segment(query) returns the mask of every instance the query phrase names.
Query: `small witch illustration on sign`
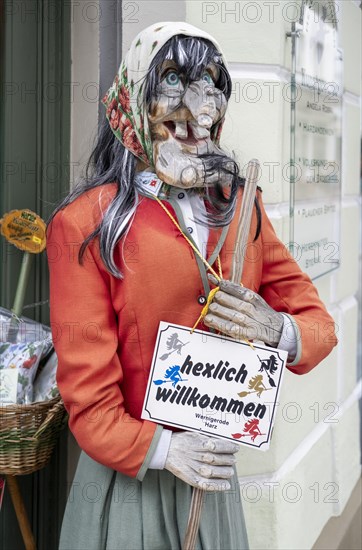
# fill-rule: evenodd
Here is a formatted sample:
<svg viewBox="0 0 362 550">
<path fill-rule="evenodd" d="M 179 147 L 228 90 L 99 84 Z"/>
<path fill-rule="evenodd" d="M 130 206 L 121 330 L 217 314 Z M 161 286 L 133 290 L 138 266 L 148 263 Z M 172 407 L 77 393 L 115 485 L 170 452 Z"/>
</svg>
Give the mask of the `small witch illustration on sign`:
<svg viewBox="0 0 362 550">
<path fill-rule="evenodd" d="M 160 358 L 162 360 L 166 360 L 175 350 L 180 356 L 182 347 L 189 343 L 188 342 L 184 343 L 183 342 L 179 340 L 178 335 L 177 333 L 173 333 L 167 340 L 166 344 L 167 350 L 172 350 L 167 353 L 163 354 Z"/>
<path fill-rule="evenodd" d="M 164 379 L 156 380 L 152 381 L 156 385 L 160 385 L 168 382 L 172 382 L 172 386 L 175 387 L 178 382 L 182 382 L 187 381 L 186 379 L 182 379 L 180 372 L 180 366 L 176 365 L 173 366 L 168 368 L 165 373 Z"/>
<path fill-rule="evenodd" d="M 269 384 L 273 387 L 277 386 L 276 385 L 272 377 L 272 376 L 277 370 L 278 369 L 277 360 L 276 356 L 273 354 L 271 355 L 270 355 L 269 359 L 260 359 L 259 355 L 258 358 L 259 359 L 261 363 L 261 368 L 260 366 L 259 372 L 265 372 L 268 378 Z"/>
<path fill-rule="evenodd" d="M 273 388 L 268 388 L 264 385 L 263 376 L 261 375 L 256 375 L 249 380 L 248 386 L 250 391 L 245 391 L 238 393 L 239 398 L 240 397 L 244 397 L 252 393 L 256 393 L 259 398 L 263 392 L 271 389 Z"/>
<path fill-rule="evenodd" d="M 248 386 L 249 389 L 254 391 L 246 392 L 242 392 L 243 396 L 239 393 L 238 395 L 241 397 L 250 393 L 256 393 L 259 398 L 263 392 L 263 391 L 268 390 L 267 389 L 263 382 L 263 376 L 261 375 L 256 375 L 250 379 Z"/>
<path fill-rule="evenodd" d="M 243 437 L 248 437 L 250 436 L 253 442 L 255 440 L 257 436 L 261 436 L 266 434 L 260 432 L 259 425 L 259 419 L 255 418 L 249 421 L 245 422 L 243 431 L 247 433 L 236 433 L 231 435 L 235 439 L 239 439 Z"/>
<path fill-rule="evenodd" d="M 243 432 L 249 432 L 249 435 L 251 435 L 251 438 L 253 442 L 256 438 L 256 437 L 261 435 L 265 435 L 260 432 L 259 425 L 259 419 L 253 419 L 248 422 L 245 423 Z"/>
</svg>

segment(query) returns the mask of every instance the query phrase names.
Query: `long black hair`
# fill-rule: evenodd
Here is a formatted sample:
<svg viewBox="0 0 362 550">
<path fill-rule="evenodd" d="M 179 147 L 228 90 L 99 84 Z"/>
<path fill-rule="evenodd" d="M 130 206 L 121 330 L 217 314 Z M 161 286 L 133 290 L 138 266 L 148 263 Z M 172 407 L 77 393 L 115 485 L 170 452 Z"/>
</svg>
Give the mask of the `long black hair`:
<svg viewBox="0 0 362 550">
<path fill-rule="evenodd" d="M 81 264 L 87 245 L 98 236 L 101 257 L 108 271 L 117 278 L 124 278 L 114 259 L 114 251 L 117 244 L 128 232 L 137 208 L 142 191 L 135 178 L 137 158 L 121 144 L 113 132 L 105 115 L 101 122 L 95 146 L 86 165 L 85 176 L 55 209 L 49 221 L 60 211 L 84 193 L 92 189 L 110 183 L 116 183 L 116 193 L 95 230 L 84 240 L 79 252 L 79 261 Z M 199 79 L 208 64 L 213 63 L 219 67 L 219 76 L 215 85 L 229 100 L 231 93 L 231 79 L 219 53 L 211 42 L 200 38 L 178 35 L 167 41 L 151 62 L 146 78 L 144 97 L 145 104 L 148 109 L 152 98 L 157 97 L 159 80 L 159 67 L 165 59 L 173 59 L 189 82 Z M 221 176 L 221 181 L 226 175 L 231 181 L 231 188 L 227 198 L 224 193 L 222 185 L 218 182 L 211 189 L 205 188 L 206 198 L 210 207 L 205 219 L 196 221 L 212 227 L 221 227 L 229 224 L 234 216 L 238 188 L 244 185 L 244 179 L 240 177 L 237 162 L 220 149 L 219 153 L 199 156 L 204 166 L 205 174 L 217 171 Z M 259 236 L 261 221 L 260 209 L 256 199 L 257 218 L 258 222 L 255 238 Z M 211 129 L 211 136 L 216 128 Z"/>
</svg>

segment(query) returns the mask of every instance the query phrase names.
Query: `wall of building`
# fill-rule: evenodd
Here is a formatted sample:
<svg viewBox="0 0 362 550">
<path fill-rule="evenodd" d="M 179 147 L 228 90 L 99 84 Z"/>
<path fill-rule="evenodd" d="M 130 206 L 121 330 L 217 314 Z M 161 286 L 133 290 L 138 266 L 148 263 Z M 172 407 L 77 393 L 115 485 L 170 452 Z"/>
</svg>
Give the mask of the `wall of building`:
<svg viewBox="0 0 362 550">
<path fill-rule="evenodd" d="M 361 33 L 361 12 L 355 0 L 344 0 L 337 3 L 340 45 L 344 52 L 343 160 L 342 173 L 341 244 L 341 268 L 316 280 L 318 291 L 336 321 L 340 344 L 320 366 L 308 375 L 299 377 L 287 371 L 270 450 L 264 453 L 248 449 L 239 451 L 238 469 L 251 548 L 299 549 L 312 547 L 329 519 L 342 513 L 360 475 L 359 409 L 358 400 L 361 394 L 361 382 L 357 380 L 357 303 L 360 207 L 359 196 L 361 93 L 360 71 Z M 242 165 L 255 156 L 260 159 L 263 171 L 262 185 L 267 209 L 278 234 L 286 244 L 289 240 L 289 183 L 283 175 L 283 167 L 289 160 L 289 137 L 290 105 L 283 95 L 284 86 L 290 81 L 291 51 L 290 38 L 286 38 L 297 2 L 278 1 L 234 2 L 182 0 L 176 2 L 142 1 L 124 3 L 122 42 L 124 53 L 138 31 L 155 21 L 184 20 L 206 30 L 220 42 L 226 54 L 234 84 L 233 92 L 224 132 L 224 146 L 234 151 Z M 98 42 L 96 28 L 84 18 L 73 22 L 73 77 L 76 82 L 87 82 L 97 79 Z M 72 113 L 72 160 L 80 168 L 90 144 L 89 138 L 97 120 L 97 106 L 79 97 L 74 102 Z M 256 101 L 251 83 L 257 83 L 260 94 Z"/>
<path fill-rule="evenodd" d="M 101 20 L 101 13 L 97 2 L 74 2 L 72 3 L 71 18 L 72 29 L 71 40 L 71 139 L 70 152 L 70 185 L 73 186 L 81 174 L 88 159 L 98 128 L 99 81 L 99 28 Z"/>
</svg>

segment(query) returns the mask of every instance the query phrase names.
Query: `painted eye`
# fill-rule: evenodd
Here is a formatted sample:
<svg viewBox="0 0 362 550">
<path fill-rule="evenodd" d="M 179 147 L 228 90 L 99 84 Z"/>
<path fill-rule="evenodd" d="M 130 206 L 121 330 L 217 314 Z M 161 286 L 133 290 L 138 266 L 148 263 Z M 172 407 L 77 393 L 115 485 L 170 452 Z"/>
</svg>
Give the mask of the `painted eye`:
<svg viewBox="0 0 362 550">
<path fill-rule="evenodd" d="M 175 71 L 170 71 L 165 78 L 165 81 L 167 85 L 172 86 L 177 86 L 180 82 L 180 78 L 177 72 Z"/>
<path fill-rule="evenodd" d="M 204 72 L 202 76 L 202 79 L 206 82 L 210 84 L 214 84 L 213 80 L 211 76 L 208 72 Z"/>
</svg>

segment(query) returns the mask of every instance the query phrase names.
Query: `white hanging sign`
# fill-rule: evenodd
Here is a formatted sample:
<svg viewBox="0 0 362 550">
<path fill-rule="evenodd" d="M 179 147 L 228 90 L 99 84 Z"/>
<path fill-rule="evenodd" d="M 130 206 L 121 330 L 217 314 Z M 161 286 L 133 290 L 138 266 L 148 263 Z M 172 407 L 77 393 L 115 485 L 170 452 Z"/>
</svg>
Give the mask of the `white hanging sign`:
<svg viewBox="0 0 362 550">
<path fill-rule="evenodd" d="M 288 352 L 258 344 L 251 345 L 227 337 L 196 330 L 191 335 L 189 327 L 160 322 L 142 413 L 144 419 L 190 431 L 194 431 L 234 441 L 263 450 L 269 449 L 271 433 L 276 411 L 277 400 Z"/>
</svg>

